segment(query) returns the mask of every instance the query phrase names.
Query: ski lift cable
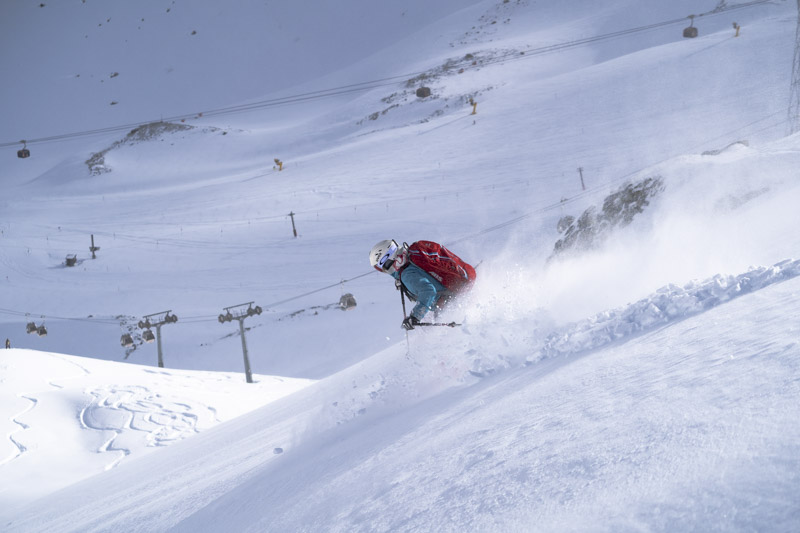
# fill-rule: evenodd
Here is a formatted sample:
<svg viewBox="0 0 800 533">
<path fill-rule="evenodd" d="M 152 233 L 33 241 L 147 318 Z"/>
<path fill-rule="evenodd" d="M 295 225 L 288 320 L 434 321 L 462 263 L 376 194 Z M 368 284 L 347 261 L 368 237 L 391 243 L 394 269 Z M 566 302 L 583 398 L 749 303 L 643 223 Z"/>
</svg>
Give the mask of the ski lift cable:
<svg viewBox="0 0 800 533">
<path fill-rule="evenodd" d="M 59 232 L 83 235 L 90 233 L 99 236 L 144 244 L 161 244 L 174 247 L 188 247 L 194 249 L 202 248 L 219 250 L 223 252 L 227 250 L 246 250 L 263 248 L 265 244 L 228 244 L 205 239 L 195 239 L 177 238 L 167 235 L 160 237 L 144 236 L 105 230 L 77 228 L 59 226 Z M 398 197 L 332 207 L 326 207 L 295 212 L 295 215 L 310 214 L 341 210 L 348 210 L 370 206 L 379 206 L 387 203 L 447 197 L 451 197 L 469 191 L 491 190 L 515 185 L 527 181 L 527 178 L 515 178 L 501 182 L 467 188 L 461 188 L 457 191 L 445 190 L 423 195 Z M 214 227 L 237 225 L 244 225 L 250 221 L 256 222 L 282 219 L 288 216 L 284 214 L 252 217 L 252 218 L 211 223 L 200 222 L 195 225 Z M 51 225 L 36 224 L 32 225 L 49 231 L 53 229 Z M 180 223 L 185 227 L 192 227 L 192 223 Z M 60 242 L 71 243 L 69 239 L 60 239 Z"/>
<path fill-rule="evenodd" d="M 591 188 L 565 201 L 547 205 L 509 220 L 455 240 L 448 242 L 448 246 L 478 237 L 516 224 L 533 216 L 558 208 L 563 205 L 574 202 L 597 192 L 605 188 L 611 183 L 617 183 L 625 180 L 651 167 L 667 161 L 672 157 L 668 157 L 660 161 L 630 172 L 608 183 Z M 344 284 L 378 273 L 373 270 L 302 294 L 267 304 L 263 307 L 271 308 L 340 286 Z M 113 324 L 118 324 L 118 320 L 110 319 L 62 317 L 0 308 L 0 313 L 16 316 L 39 316 L 43 319 L 54 319 Z M 699 146 L 703 146 L 721 138 L 773 117 L 780 113 L 773 113 L 726 134 L 704 142 Z M 217 316 L 206 316 L 202 315 L 181 320 L 182 322 L 195 323 L 217 321 Z M 786 123 L 789 119 L 783 119 L 777 123 L 770 125 L 763 129 L 768 129 Z"/>
<path fill-rule="evenodd" d="M 286 303 L 293 301 L 321 292 L 337 287 L 341 287 L 342 284 L 354 281 L 372 274 L 377 274 L 377 272 L 373 270 L 350 278 L 341 280 L 333 284 L 310 291 L 288 298 L 282 300 L 269 303 L 263 306 L 264 309 L 273 308 Z M 212 316 L 197 316 L 182 320 L 183 323 L 192 322 L 190 323 L 212 322 L 218 321 L 218 315 Z"/>
<path fill-rule="evenodd" d="M 26 139 L 26 144 L 39 144 L 130 130 L 139 127 L 156 122 L 171 122 L 197 118 L 202 115 L 204 117 L 226 115 L 291 104 L 301 103 L 312 100 L 348 94 L 396 84 L 396 80 L 413 75 L 413 74 L 388 78 L 395 81 L 381 83 L 381 79 L 374 82 L 365 82 L 339 88 L 320 90 L 315 93 L 279 98 L 258 102 L 199 112 L 185 114 L 148 121 L 108 127 L 37 138 Z M 0 143 L 0 148 L 19 145 L 21 141 Z"/>
<path fill-rule="evenodd" d="M 109 231 L 99 231 L 95 229 L 91 233 L 112 238 L 149 245 L 160 244 L 178 247 L 188 247 L 195 248 L 199 247 L 219 249 L 223 247 L 222 254 L 227 250 L 247 250 L 263 248 L 264 244 L 255 245 L 227 244 L 206 240 L 178 239 L 168 236 L 156 238 Z M 574 202 L 596 192 L 597 188 L 590 188 L 586 191 L 572 197 L 569 201 L 556 204 L 532 211 L 526 214 L 484 230 L 473 236 L 477 236 L 497 230 L 545 211 Z M 433 198 L 444 196 L 451 196 L 459 192 L 443 191 L 422 196 L 396 198 L 389 200 L 374 201 L 344 206 L 303 211 L 302 214 L 315 213 L 336 209 L 349 209 L 369 205 L 378 205 L 386 202 L 411 200 L 427 197 Z M 781 112 L 776 112 L 751 122 L 740 127 L 703 142 L 698 147 L 705 146 L 724 138 L 728 138 L 735 133 L 782 114 Z M 476 190 L 509 185 L 523 181 L 521 178 L 507 181 L 500 184 L 483 186 L 474 188 Z M 644 170 L 644 168 L 622 176 L 608 183 L 604 183 L 602 187 L 617 183 L 628 178 L 633 175 Z M 255 217 L 251 220 L 258 221 L 285 218 L 286 214 L 273 216 Z M 65 228 L 61 226 L 60 231 L 86 234 L 89 230 Z M 787 121 L 785 119 L 757 131 L 763 131 L 777 126 Z M 46 229 L 52 229 L 48 226 L 38 225 Z M 459 239 L 456 243 L 466 239 L 466 237 Z M 661 161 L 647 166 L 653 166 Z"/>
<path fill-rule="evenodd" d="M 46 143 L 127 130 L 155 122 L 166 122 L 191 119 L 199 117 L 216 116 L 245 112 L 272 107 L 299 103 L 373 89 L 396 84 L 400 80 L 411 79 L 425 73 L 426 71 L 415 72 L 346 85 L 249 103 L 178 115 L 161 119 L 95 129 L 37 138 L 26 139 L 24 143 L 31 144 Z M 614 38 L 635 34 L 685 22 L 686 17 L 618 31 L 582 39 L 578 39 L 524 50 L 524 56 L 517 51 L 501 55 L 484 63 L 484 65 L 522 59 Z M 771 3 L 774 0 L 754 0 L 752 1 L 716 9 L 694 16 L 698 18 L 708 16 L 717 16 L 730 11 Z M 23 141 L 0 142 L 0 148 L 16 146 Z"/>
<path fill-rule="evenodd" d="M 37 313 L 20 311 L 8 309 L 0 308 L 0 314 L 4 314 L 14 316 L 22 316 L 39 317 L 46 320 L 60 320 L 84 322 L 88 322 L 108 324 L 119 324 L 118 320 L 111 318 L 96 318 L 92 317 L 90 318 L 66 317 Z"/>
<path fill-rule="evenodd" d="M 148 245 L 156 244 L 177 247 L 212 249 L 220 252 L 262 249 L 266 244 L 249 245 L 245 244 L 228 244 L 205 240 L 177 239 L 168 236 L 156 238 L 109 231 L 92 230 L 93 234 Z M 572 204 L 609 186 L 619 183 L 648 168 L 660 164 L 672 157 L 670 157 L 628 173 L 598 187 L 591 187 L 566 201 L 541 207 L 509 220 L 461 238 L 451 243 L 453 244 L 499 230 L 531 217 L 565 205 Z M 420 196 L 410 196 L 314 210 L 301 211 L 295 214 L 307 214 L 333 210 L 342 210 L 371 205 L 379 205 L 386 202 L 405 201 L 456 195 L 464 190 L 454 192 L 446 191 Z M 759 123 L 764 122 L 783 113 L 775 112 L 730 131 L 702 142 L 696 149 L 709 145 Z M 509 185 L 525 181 L 521 178 L 493 185 L 477 187 L 473 190 L 479 190 Z M 286 214 L 273 216 L 255 217 L 251 220 L 258 221 L 285 218 Z M 61 231 L 83 234 L 89 233 L 89 230 L 62 227 Z M 765 131 L 785 123 L 788 119 L 783 119 L 757 131 Z M 40 226 L 47 229 L 52 229 L 48 226 Z"/>
<path fill-rule="evenodd" d="M 546 52 L 551 48 L 558 49 L 592 43 L 602 40 L 610 39 L 660 28 L 672 25 L 684 24 L 687 17 L 675 19 L 638 27 L 621 30 L 601 35 L 540 48 L 532 50 L 535 52 L 539 51 Z M 726 12 L 740 9 L 752 7 L 772 2 L 774 0 L 755 0 L 753 1 L 717 9 L 697 15 L 691 15 L 694 19 L 708 16 L 709 17 L 718 16 Z"/>
<path fill-rule="evenodd" d="M 401 79 L 408 75 L 400 75 L 387 78 L 326 89 L 290 96 L 271 99 L 263 101 L 226 107 L 199 112 L 190 113 L 172 116 L 149 121 L 132 123 L 52 136 L 25 140 L 24 142 L 29 144 L 63 140 L 68 138 L 88 136 L 127 130 L 155 122 L 166 122 L 196 118 L 200 115 L 205 116 L 220 115 L 290 103 L 302 102 L 309 99 L 322 98 L 344 94 L 360 90 L 368 90 L 380 83 Z M 0 143 L 0 147 L 15 146 L 24 141 L 13 141 L 15 142 Z"/>
</svg>

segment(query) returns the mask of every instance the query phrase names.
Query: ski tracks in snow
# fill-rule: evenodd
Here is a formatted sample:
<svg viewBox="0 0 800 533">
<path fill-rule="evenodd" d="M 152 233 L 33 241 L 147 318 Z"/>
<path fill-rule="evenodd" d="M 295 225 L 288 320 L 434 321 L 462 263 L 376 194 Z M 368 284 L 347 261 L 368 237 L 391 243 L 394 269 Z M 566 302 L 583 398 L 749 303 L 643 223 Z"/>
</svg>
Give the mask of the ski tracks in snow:
<svg viewBox="0 0 800 533">
<path fill-rule="evenodd" d="M 14 434 L 20 431 L 28 429 L 31 427 L 18 419 L 36 407 L 38 401 L 34 398 L 20 394 L 19 397 L 31 402 L 23 411 L 12 417 L 11 421 L 18 426 L 8 434 L 8 438 L 16 450 L 8 457 L 0 462 L 0 466 L 10 462 L 17 458 L 27 451 L 27 447 L 18 440 L 14 438 Z"/>
<path fill-rule="evenodd" d="M 81 410 L 79 417 L 82 428 L 111 433 L 109 439 L 99 448 L 97 452 L 113 452 L 119 455 L 106 466 L 106 471 L 117 466 L 122 459 L 131 453 L 132 446 L 141 447 L 142 439 L 147 447 L 165 446 L 199 432 L 198 423 L 202 416 L 213 416 L 215 411 L 208 409 L 198 409 L 189 403 L 173 398 L 167 398 L 143 386 L 130 385 L 101 387 L 87 391 L 92 397 L 88 405 Z"/>
<path fill-rule="evenodd" d="M 95 374 L 70 358 L 44 352 L 42 356 L 51 357 L 68 364 L 64 368 L 76 367 L 81 372 L 73 375 L 66 371 L 59 377 L 45 377 L 46 388 L 41 388 L 37 379 L 31 380 L 30 388 L 21 384 L 14 396 L 26 400 L 27 406 L 9 418 L 15 427 L 6 434 L 11 446 L 9 455 L 0 460 L 0 467 L 10 463 L 31 450 L 24 439 L 19 437 L 20 433 L 38 426 L 26 418 L 46 401 L 50 391 L 67 389 L 85 397 L 82 408 L 78 402 L 76 417 L 82 429 L 99 432 L 102 444 L 96 449 L 97 453 L 111 453 L 113 458 L 104 468 L 108 470 L 118 465 L 121 460 L 135 451 L 145 448 L 166 446 L 198 432 L 203 428 L 220 422 L 216 409 L 175 395 L 165 397 L 141 384 L 108 384 L 104 378 Z M 153 374 L 166 384 L 170 384 L 172 377 L 169 373 L 143 370 L 149 374 Z M 26 375 L 32 375 L 27 367 L 21 367 L 19 371 Z M 32 368 L 37 363 L 26 360 L 25 364 Z"/>
<path fill-rule="evenodd" d="M 37 393 L 32 392 L 30 393 L 18 393 L 17 396 L 31 403 L 22 411 L 11 417 L 11 423 L 18 425 L 15 429 L 8 433 L 7 437 L 13 446 L 14 450 L 11 455 L 0 461 L 0 467 L 15 460 L 29 450 L 20 440 L 14 437 L 18 432 L 30 429 L 30 425 L 25 423 L 20 419 L 37 407 L 39 401 L 36 397 Z M 65 358 L 60 357 L 56 354 L 46 354 L 77 367 L 83 372 L 83 376 L 89 374 L 88 370 L 80 365 Z M 47 381 L 48 385 L 56 389 L 63 389 L 63 386 L 55 383 L 56 380 L 73 379 L 77 376 L 64 377 L 54 378 Z"/>
</svg>

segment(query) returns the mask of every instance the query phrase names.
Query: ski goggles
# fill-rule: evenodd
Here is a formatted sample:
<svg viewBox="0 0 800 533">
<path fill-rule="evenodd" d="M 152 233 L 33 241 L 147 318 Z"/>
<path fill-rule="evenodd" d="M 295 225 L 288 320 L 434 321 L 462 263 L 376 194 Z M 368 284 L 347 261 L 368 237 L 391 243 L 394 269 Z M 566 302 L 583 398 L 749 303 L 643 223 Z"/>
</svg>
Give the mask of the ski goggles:
<svg viewBox="0 0 800 533">
<path fill-rule="evenodd" d="M 399 247 L 397 243 L 393 239 L 392 243 L 384 254 L 378 259 L 377 265 L 381 270 L 386 271 L 394 264 L 394 258 L 396 255 Z"/>
</svg>

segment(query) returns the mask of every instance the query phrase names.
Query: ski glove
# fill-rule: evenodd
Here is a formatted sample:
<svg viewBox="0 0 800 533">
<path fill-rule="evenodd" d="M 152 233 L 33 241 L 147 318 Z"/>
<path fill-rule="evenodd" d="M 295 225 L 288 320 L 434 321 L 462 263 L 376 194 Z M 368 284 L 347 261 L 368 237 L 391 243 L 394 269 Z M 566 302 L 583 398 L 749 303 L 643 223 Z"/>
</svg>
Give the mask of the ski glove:
<svg viewBox="0 0 800 533">
<path fill-rule="evenodd" d="M 403 321 L 401 325 L 404 329 L 408 330 L 412 330 L 416 325 L 420 324 L 420 322 L 417 318 L 412 315 L 408 317 Z"/>
</svg>

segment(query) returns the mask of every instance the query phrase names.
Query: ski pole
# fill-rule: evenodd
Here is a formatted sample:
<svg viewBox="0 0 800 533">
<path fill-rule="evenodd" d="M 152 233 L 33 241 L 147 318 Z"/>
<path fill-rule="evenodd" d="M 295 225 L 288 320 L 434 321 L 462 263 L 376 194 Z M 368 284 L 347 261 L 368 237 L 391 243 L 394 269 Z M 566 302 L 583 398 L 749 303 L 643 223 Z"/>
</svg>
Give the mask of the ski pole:
<svg viewBox="0 0 800 533">
<path fill-rule="evenodd" d="M 399 291 L 400 289 L 402 306 L 403 310 L 404 322 L 407 317 L 406 312 L 404 293 L 402 286 L 398 286 Z M 406 358 L 410 358 L 410 343 L 409 339 L 408 330 L 406 330 L 405 334 L 407 346 Z"/>
<path fill-rule="evenodd" d="M 401 295 L 401 299 L 403 311 L 404 321 L 407 317 L 406 308 L 404 294 L 402 287 L 398 287 L 400 291 Z"/>
<path fill-rule="evenodd" d="M 418 326 L 441 326 L 452 327 L 461 326 L 462 324 L 454 322 L 447 323 L 439 322 L 421 322 L 414 325 L 415 327 Z"/>
</svg>

